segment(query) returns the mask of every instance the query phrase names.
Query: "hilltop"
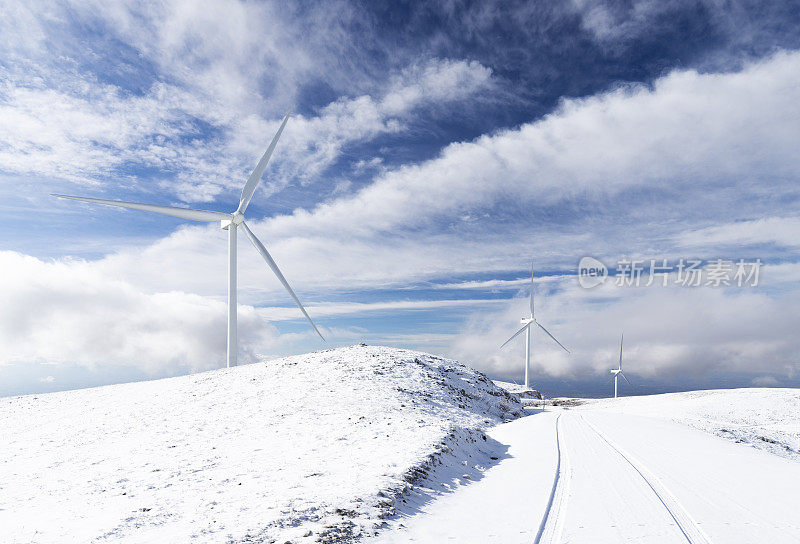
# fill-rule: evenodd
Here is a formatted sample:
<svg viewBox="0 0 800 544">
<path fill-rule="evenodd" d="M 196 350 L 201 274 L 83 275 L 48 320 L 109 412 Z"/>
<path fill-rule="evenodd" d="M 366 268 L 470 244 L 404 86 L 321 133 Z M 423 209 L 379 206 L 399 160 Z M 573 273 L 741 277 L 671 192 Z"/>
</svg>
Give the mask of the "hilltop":
<svg viewBox="0 0 800 544">
<path fill-rule="evenodd" d="M 374 534 L 418 481 L 433 471 L 456 467 L 467 473 L 488 462 L 493 443 L 482 431 L 521 414 L 520 400 L 496 386 L 482 374 L 459 363 L 414 351 L 359 345 L 174 378 L 39 395 L 0 399 L 0 417 L 5 453 L 0 464 L 3 502 L 0 523 L 11 542 L 89 542 L 99 540 L 111 542 L 303 542 L 348 540 L 362 534 Z"/>
</svg>

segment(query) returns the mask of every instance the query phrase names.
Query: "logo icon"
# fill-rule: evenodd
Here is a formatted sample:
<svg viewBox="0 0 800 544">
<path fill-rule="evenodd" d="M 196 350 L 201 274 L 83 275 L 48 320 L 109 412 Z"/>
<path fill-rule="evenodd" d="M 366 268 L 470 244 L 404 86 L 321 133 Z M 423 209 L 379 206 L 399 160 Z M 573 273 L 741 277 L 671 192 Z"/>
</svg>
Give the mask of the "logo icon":
<svg viewBox="0 0 800 544">
<path fill-rule="evenodd" d="M 586 256 L 579 261 L 578 268 L 578 279 L 580 286 L 587 289 L 595 287 L 603 283 L 606 279 L 608 275 L 608 269 L 602 262 L 592 257 Z"/>
</svg>

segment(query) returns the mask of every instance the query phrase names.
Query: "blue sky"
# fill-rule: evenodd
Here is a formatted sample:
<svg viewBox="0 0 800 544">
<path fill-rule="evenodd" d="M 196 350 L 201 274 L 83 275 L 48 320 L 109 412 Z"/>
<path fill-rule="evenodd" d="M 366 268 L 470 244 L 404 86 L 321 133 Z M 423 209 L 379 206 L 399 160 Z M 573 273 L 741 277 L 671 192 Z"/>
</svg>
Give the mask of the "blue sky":
<svg viewBox="0 0 800 544">
<path fill-rule="evenodd" d="M 0 253 L 4 272 L 0 297 L 0 394 L 29 393 L 167 376 L 214 368 L 225 362 L 225 233 L 216 226 L 52 199 L 49 192 L 233 211 L 243 184 L 289 107 L 296 108 L 247 216 L 330 342 L 322 345 L 252 248 L 240 244 L 240 357 L 248 362 L 361 341 L 426 350 L 462 360 L 501 379 L 522 378 L 523 343 L 498 348 L 525 314 L 530 262 L 536 262 L 538 318 L 574 353 L 568 357 L 544 336 L 534 335 L 534 382 L 550 393 L 603 394 L 621 330 L 626 331 L 629 372 L 640 392 L 733 385 L 800 385 L 798 197 L 800 114 L 800 12 L 795 2 L 582 2 L 305 3 L 225 2 L 54 2 L 46 5 L 9 4 L 0 23 Z M 578 259 L 589 254 L 612 266 L 620 259 L 760 259 L 765 263 L 756 287 L 616 287 L 613 281 L 593 290 L 581 289 L 575 276 Z"/>
</svg>

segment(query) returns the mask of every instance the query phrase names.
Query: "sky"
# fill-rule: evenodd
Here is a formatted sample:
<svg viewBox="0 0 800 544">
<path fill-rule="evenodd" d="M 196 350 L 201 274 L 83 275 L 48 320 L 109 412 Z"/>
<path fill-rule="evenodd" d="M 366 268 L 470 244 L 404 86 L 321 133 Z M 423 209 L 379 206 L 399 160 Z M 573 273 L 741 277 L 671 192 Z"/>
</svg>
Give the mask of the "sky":
<svg viewBox="0 0 800 544">
<path fill-rule="evenodd" d="M 245 363 L 361 342 L 417 349 L 460 360 L 501 380 L 520 381 L 523 375 L 524 343 L 521 336 L 500 349 L 528 314 L 532 265 L 537 319 L 571 351 L 568 355 L 541 331 L 533 332 L 533 385 L 549 394 L 609 395 L 623 330 L 627 394 L 719 387 L 800 386 L 800 152 L 800 6 L 796 1 L 644 0 L 597 2 L 266 2 L 222 0 L 203 2 L 56 1 L 30 3 L 8 0 L 0 23 L 0 395 L 26 394 L 172 376 L 225 366 L 227 232 L 212 224 L 52 198 L 57 193 L 231 212 L 237 207 L 241 189 L 289 109 L 294 110 L 248 211 L 248 225 L 263 241 L 326 338 L 321 342 L 245 237 L 239 236 L 239 359 Z M 578 263 L 587 256 L 607 267 L 606 280 L 591 288 L 582 286 Z M 686 281 L 688 263 L 700 274 L 699 284 Z"/>
</svg>

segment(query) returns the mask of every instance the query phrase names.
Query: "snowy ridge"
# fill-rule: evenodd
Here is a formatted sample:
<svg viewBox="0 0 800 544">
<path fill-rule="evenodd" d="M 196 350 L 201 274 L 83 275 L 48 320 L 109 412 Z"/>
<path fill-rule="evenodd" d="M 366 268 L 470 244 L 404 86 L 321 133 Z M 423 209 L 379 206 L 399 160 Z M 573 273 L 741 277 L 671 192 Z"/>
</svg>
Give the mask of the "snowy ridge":
<svg viewBox="0 0 800 544">
<path fill-rule="evenodd" d="M 490 450 L 483 429 L 521 414 L 520 400 L 492 384 L 484 375 L 454 361 L 406 350 L 359 345 L 176 378 L 41 395 L 0 399 L 0 426 L 5 453 L 0 460 L 0 522 L 8 542 L 78 542 L 341 542 L 375 533 L 416 485 L 433 471 L 465 473 L 468 456 Z"/>
<path fill-rule="evenodd" d="M 583 399 L 585 409 L 618 412 L 636 415 L 665 418 L 743 444 L 768 451 L 779 456 L 800 461 L 800 390 L 785 388 L 746 388 L 738 389 L 706 390 L 631 397 L 621 397 L 617 399 Z"/>
</svg>

